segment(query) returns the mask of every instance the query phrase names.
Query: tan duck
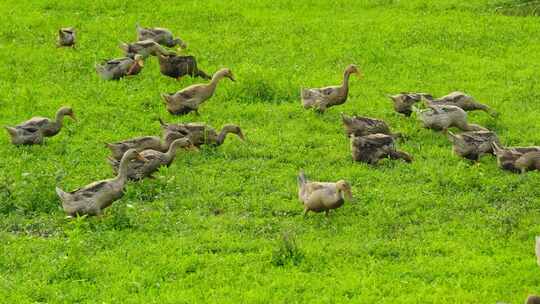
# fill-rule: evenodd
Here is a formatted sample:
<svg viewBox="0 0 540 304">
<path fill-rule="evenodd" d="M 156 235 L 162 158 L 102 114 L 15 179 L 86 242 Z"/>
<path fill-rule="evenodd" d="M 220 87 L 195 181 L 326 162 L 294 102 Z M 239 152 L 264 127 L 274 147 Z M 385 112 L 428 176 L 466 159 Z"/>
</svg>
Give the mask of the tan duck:
<svg viewBox="0 0 540 304">
<path fill-rule="evenodd" d="M 309 211 L 318 213 L 324 211 L 327 216 L 331 210 L 336 209 L 342 206 L 346 199 L 352 201 L 353 199 L 350 185 L 347 181 L 341 180 L 334 183 L 326 182 L 320 182 L 308 181 L 302 170 L 298 176 L 298 194 L 299 200 L 303 203 L 304 209 L 303 213 L 305 217 Z"/>
<path fill-rule="evenodd" d="M 76 42 L 76 36 L 75 29 L 72 27 L 65 27 L 67 28 L 63 28 L 59 29 L 58 34 L 58 46 L 65 46 L 74 47 Z"/>
<path fill-rule="evenodd" d="M 448 138 L 453 144 L 453 150 L 457 155 L 470 160 L 478 160 L 483 154 L 494 154 L 493 145 L 501 144 L 496 134 L 491 131 L 472 131 L 455 134 L 449 131 L 448 132 Z"/>
<path fill-rule="evenodd" d="M 360 79 L 362 74 L 357 66 L 352 64 L 345 69 L 342 84 L 338 86 L 332 86 L 321 88 L 305 88 L 301 89 L 301 98 L 304 109 L 313 108 L 321 112 L 325 112 L 327 108 L 345 103 L 348 97 L 349 87 L 349 79 L 351 74 L 357 74 Z"/>
<path fill-rule="evenodd" d="M 350 140 L 351 152 L 353 160 L 370 164 L 377 164 L 380 160 L 385 158 L 396 159 L 401 159 L 409 163 L 413 160 L 411 156 L 408 153 L 396 150 L 393 137 L 385 134 L 372 134 L 358 137 L 351 133 Z"/>
<path fill-rule="evenodd" d="M 349 116 L 345 114 L 341 113 L 342 120 L 348 137 L 352 134 L 356 136 L 362 136 L 379 133 L 389 135 L 395 138 L 403 136 L 398 133 L 395 134 L 391 132 L 390 128 L 387 123 L 381 120 L 373 118 L 358 116 Z"/>
<path fill-rule="evenodd" d="M 414 110 L 412 108 L 414 104 L 421 101 L 423 97 L 427 99 L 433 99 L 431 95 L 427 93 L 417 93 L 401 92 L 400 94 L 394 95 L 386 95 L 393 101 L 394 110 L 399 113 L 406 115 L 404 116 L 410 116 Z"/>
<path fill-rule="evenodd" d="M 182 56 L 170 55 L 166 56 L 161 54 L 158 58 L 159 58 L 160 70 L 161 74 L 170 77 L 174 78 L 178 80 L 182 77 L 186 75 L 193 77 L 200 77 L 207 80 L 211 79 L 211 77 L 203 71 L 198 69 L 196 60 L 194 56 Z"/>
<path fill-rule="evenodd" d="M 161 140 L 158 136 L 143 136 L 141 137 L 137 137 L 130 139 L 122 141 L 111 143 L 105 143 L 106 147 L 110 149 L 112 158 L 119 160 L 121 159 L 126 151 L 130 149 L 134 149 L 139 152 L 149 149 L 164 152 L 169 149 L 169 145 Z"/>
<path fill-rule="evenodd" d="M 540 304 L 540 296 L 534 295 L 529 295 L 526 300 L 525 303 L 526 304 Z"/>
<path fill-rule="evenodd" d="M 457 91 L 451 93 L 447 95 L 436 99 L 432 99 L 431 102 L 436 105 L 451 105 L 459 107 L 466 111 L 473 111 L 480 110 L 485 112 L 494 117 L 499 114 L 488 106 L 478 102 L 473 97 L 462 92 Z"/>
<path fill-rule="evenodd" d="M 146 161 L 136 160 L 129 162 L 127 173 L 127 177 L 132 180 L 140 180 L 146 177 L 151 177 L 153 173 L 157 171 L 162 166 L 170 166 L 176 156 L 177 149 L 182 148 L 188 148 L 193 147 L 188 138 L 182 138 L 173 141 L 165 153 L 151 149 L 140 152 L 140 155 L 147 160 Z M 109 163 L 112 167 L 114 172 L 117 173 L 121 162 L 111 157 L 108 158 Z"/>
<path fill-rule="evenodd" d="M 126 57 L 135 58 L 133 57 L 137 54 L 141 55 L 145 60 L 150 55 L 154 56 L 175 54 L 173 52 L 169 51 L 164 48 L 153 40 L 144 40 L 128 44 L 126 43 L 121 43 L 120 47 L 124 52 Z"/>
<path fill-rule="evenodd" d="M 96 71 L 102 79 L 107 80 L 116 80 L 126 76 L 137 75 L 142 69 L 144 65 L 143 55 L 136 54 L 134 58 L 126 57 L 109 60 L 97 65 L 96 66 Z"/>
<path fill-rule="evenodd" d="M 173 47 L 178 45 L 179 47 L 183 49 L 187 48 L 187 44 L 179 38 L 174 38 L 174 37 L 171 31 L 165 28 L 156 27 L 154 28 L 144 28 L 137 24 L 136 26 L 137 36 L 137 40 L 140 41 L 148 40 L 152 40 L 159 44 L 169 47 Z"/>
<path fill-rule="evenodd" d="M 82 188 L 70 192 L 66 192 L 57 187 L 56 192 L 62 202 L 62 205 L 65 212 L 70 217 L 86 215 L 100 215 L 103 209 L 107 208 L 115 201 L 122 197 L 125 184 L 127 180 L 128 166 L 133 159 L 145 160 L 135 149 L 131 149 L 126 152 L 122 158 L 118 175 L 114 178 L 98 181 L 90 184 Z"/>
<path fill-rule="evenodd" d="M 232 124 L 228 124 L 222 127 L 221 131 L 219 133 L 213 128 L 203 123 L 192 123 L 172 124 L 166 123 L 159 119 L 162 126 L 164 142 L 168 144 L 179 138 L 189 138 L 190 142 L 195 146 L 198 147 L 202 145 L 209 145 L 218 146 L 222 144 L 229 133 L 236 134 L 241 140 L 245 140 L 241 128 Z"/>
<path fill-rule="evenodd" d="M 423 110 L 421 110 L 413 106 L 413 110 L 417 113 L 417 118 L 423 122 L 424 127 L 429 129 L 446 131 L 448 129 L 452 127 L 458 128 L 464 131 L 487 131 L 487 129 L 475 124 L 469 124 L 467 121 L 467 113 L 462 109 L 456 106 L 446 105 L 435 105 L 427 101 L 426 104 L 428 108 Z"/>
<path fill-rule="evenodd" d="M 162 97 L 169 113 L 176 115 L 180 115 L 189 113 L 193 111 L 198 114 L 198 109 L 200 105 L 211 97 L 212 97 L 216 89 L 218 82 L 225 77 L 229 78 L 230 80 L 235 81 L 234 77 L 230 69 L 224 68 L 215 73 L 208 84 L 200 84 L 192 85 L 173 94 L 161 94 Z"/>
<path fill-rule="evenodd" d="M 63 126 L 63 121 L 65 116 L 69 116 L 73 119 L 76 120 L 74 113 L 71 107 L 61 107 L 56 114 L 55 121 L 48 118 L 40 117 L 34 117 L 14 127 L 6 126 L 5 127 L 11 137 L 11 142 L 16 145 L 26 145 L 39 144 L 43 143 L 43 137 L 51 137 L 59 133 Z"/>
</svg>

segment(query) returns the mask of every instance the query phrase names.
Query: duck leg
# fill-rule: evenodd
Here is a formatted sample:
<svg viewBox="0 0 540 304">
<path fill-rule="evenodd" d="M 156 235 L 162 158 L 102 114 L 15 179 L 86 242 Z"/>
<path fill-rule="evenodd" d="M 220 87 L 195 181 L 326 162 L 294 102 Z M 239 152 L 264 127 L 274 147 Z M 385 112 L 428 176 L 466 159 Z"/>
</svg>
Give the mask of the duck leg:
<svg viewBox="0 0 540 304">
<path fill-rule="evenodd" d="M 309 211 L 310 210 L 306 207 L 305 206 L 303 213 L 303 217 L 306 218 Z"/>
</svg>

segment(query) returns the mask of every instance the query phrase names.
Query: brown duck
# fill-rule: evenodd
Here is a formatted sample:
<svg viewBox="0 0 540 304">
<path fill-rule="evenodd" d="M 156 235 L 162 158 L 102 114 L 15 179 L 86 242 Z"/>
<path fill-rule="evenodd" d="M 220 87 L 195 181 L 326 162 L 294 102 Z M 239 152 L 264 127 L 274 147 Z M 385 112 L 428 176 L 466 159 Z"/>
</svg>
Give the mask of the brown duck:
<svg viewBox="0 0 540 304">
<path fill-rule="evenodd" d="M 409 163 L 413 160 L 411 156 L 405 152 L 396 150 L 392 136 L 384 134 L 372 134 L 358 137 L 351 133 L 350 140 L 351 151 L 353 160 L 374 165 L 384 158 L 401 159 Z"/>
<path fill-rule="evenodd" d="M 136 54 L 134 58 L 126 57 L 109 60 L 97 65 L 96 66 L 96 71 L 102 79 L 107 80 L 116 80 L 122 78 L 126 76 L 135 75 L 139 74 L 143 67 L 144 63 L 142 55 Z"/>
<path fill-rule="evenodd" d="M 491 131 L 472 131 L 455 134 L 449 131 L 448 132 L 448 138 L 453 144 L 453 150 L 457 155 L 470 160 L 477 160 L 484 154 L 494 154 L 493 145 L 501 144 L 496 134 Z"/>
<path fill-rule="evenodd" d="M 75 29 L 72 27 L 65 27 L 67 28 L 63 28 L 59 29 L 58 34 L 58 46 L 63 46 L 74 47 L 76 42 L 76 36 Z"/>
<path fill-rule="evenodd" d="M 531 152 L 540 152 L 540 146 L 518 147 L 503 147 L 497 143 L 493 143 L 493 151 L 497 158 L 499 167 L 502 169 L 514 172 L 521 172 L 515 166 L 515 161 L 525 154 Z"/>
<path fill-rule="evenodd" d="M 221 131 L 219 133 L 213 128 L 203 123 L 192 123 L 172 124 L 166 123 L 159 119 L 162 126 L 164 142 L 168 144 L 179 138 L 188 138 L 193 145 L 197 147 L 204 145 L 220 146 L 224 141 L 228 133 L 236 134 L 241 140 L 244 140 L 244 136 L 240 127 L 232 124 L 228 124 L 222 127 Z"/>
<path fill-rule="evenodd" d="M 478 102 L 473 97 L 462 92 L 457 91 L 449 94 L 445 96 L 432 100 L 431 102 L 436 105 L 451 105 L 459 107 L 466 111 L 473 111 L 480 110 L 485 112 L 494 117 L 499 114 L 488 106 Z"/>
<path fill-rule="evenodd" d="M 159 44 L 169 47 L 173 47 L 177 45 L 183 49 L 187 48 L 187 44 L 179 38 L 174 38 L 174 37 L 171 31 L 165 28 L 156 27 L 154 28 L 148 28 L 142 27 L 138 24 L 136 25 L 137 37 L 138 41 L 152 40 Z"/>
<path fill-rule="evenodd" d="M 123 190 L 127 180 L 128 166 L 131 160 L 136 159 L 146 161 L 135 149 L 129 149 L 124 155 L 120 163 L 120 168 L 118 174 L 115 178 L 94 182 L 82 188 L 70 192 L 66 192 L 57 187 L 56 190 L 57 194 L 61 200 L 64 211 L 70 217 L 86 215 L 100 215 L 103 209 L 107 208 L 115 201 L 119 199 L 123 196 Z"/>
<path fill-rule="evenodd" d="M 120 160 L 123 156 L 126 151 L 130 149 L 134 149 L 139 152 L 149 149 L 164 152 L 169 149 L 169 145 L 161 140 L 158 136 L 142 136 L 122 141 L 111 143 L 105 143 L 106 147 L 110 149 L 112 155 L 111 156 L 113 159 Z"/>
<path fill-rule="evenodd" d="M 153 173 L 157 171 L 162 166 L 170 166 L 176 156 L 176 153 L 179 148 L 188 148 L 193 147 L 188 138 L 181 138 L 172 142 L 167 152 L 163 153 L 164 152 L 148 149 L 139 153 L 147 161 L 137 160 L 133 160 L 129 163 L 127 171 L 127 177 L 131 180 L 140 180 L 146 177 L 151 177 Z M 121 162 L 109 156 L 108 160 L 115 173 L 117 173 Z"/>
<path fill-rule="evenodd" d="M 124 52 L 126 57 L 134 58 L 138 54 L 142 56 L 144 60 L 149 56 L 170 55 L 175 53 L 170 51 L 169 51 L 164 48 L 156 42 L 150 39 L 148 40 L 139 41 L 128 44 L 126 43 L 121 43 L 120 47 Z"/>
<path fill-rule="evenodd" d="M 394 110 L 399 113 L 404 114 L 405 116 L 409 116 L 413 113 L 413 108 L 412 108 L 414 104 L 421 101 L 423 97 L 427 99 L 433 99 L 431 95 L 426 93 L 413 93 L 403 92 L 396 95 L 386 95 L 393 101 Z"/>
<path fill-rule="evenodd" d="M 540 152 L 529 152 L 525 153 L 515 161 L 515 167 L 522 173 L 524 173 L 528 171 L 539 170 L 540 170 Z"/>
<path fill-rule="evenodd" d="M 27 121 L 13 127 L 5 126 L 6 129 L 10 135 L 12 143 L 16 145 L 26 145 L 39 144 L 43 143 L 43 137 L 52 137 L 59 133 L 63 126 L 63 121 L 65 116 L 69 116 L 76 121 L 75 115 L 71 107 L 61 107 L 56 114 L 55 121 L 48 118 L 40 117 L 34 117 Z"/>
<path fill-rule="evenodd" d="M 203 71 L 198 69 L 196 60 L 194 56 L 187 56 L 165 55 L 161 55 L 157 57 L 159 58 L 160 71 L 163 75 L 174 78 L 178 80 L 183 76 L 188 75 L 192 77 L 200 77 L 206 80 L 212 79 L 211 77 Z"/>
<path fill-rule="evenodd" d="M 173 94 L 160 94 L 164 102 L 169 113 L 176 115 L 181 115 L 189 113 L 193 111 L 198 114 L 198 107 L 207 100 L 212 97 L 220 80 L 226 77 L 235 82 L 235 80 L 231 70 L 227 68 L 224 68 L 215 73 L 212 77 L 211 81 L 207 84 L 198 84 L 189 86 Z"/>
<path fill-rule="evenodd" d="M 353 199 L 350 184 L 344 180 L 340 180 L 334 183 L 326 182 L 320 182 L 308 181 L 302 170 L 299 174 L 297 179 L 298 183 L 298 196 L 304 207 L 304 217 L 310 211 L 317 213 L 324 211 L 327 217 L 331 210 L 339 208 L 343 205 L 346 199 L 350 201 Z"/>
<path fill-rule="evenodd" d="M 305 109 L 313 108 L 320 112 L 325 112 L 327 108 L 345 103 L 348 97 L 349 87 L 349 79 L 351 74 L 357 74 L 360 79 L 362 76 L 360 70 L 356 65 L 352 64 L 345 69 L 342 84 L 337 86 L 332 86 L 321 88 L 301 89 L 301 94 L 302 104 Z"/>
<path fill-rule="evenodd" d="M 398 133 L 395 134 L 391 132 L 390 128 L 387 123 L 382 120 L 367 117 L 357 116 L 349 116 L 345 114 L 341 113 L 342 120 L 348 137 L 353 133 L 356 137 L 379 133 L 389 135 L 395 138 L 402 136 Z"/>
</svg>

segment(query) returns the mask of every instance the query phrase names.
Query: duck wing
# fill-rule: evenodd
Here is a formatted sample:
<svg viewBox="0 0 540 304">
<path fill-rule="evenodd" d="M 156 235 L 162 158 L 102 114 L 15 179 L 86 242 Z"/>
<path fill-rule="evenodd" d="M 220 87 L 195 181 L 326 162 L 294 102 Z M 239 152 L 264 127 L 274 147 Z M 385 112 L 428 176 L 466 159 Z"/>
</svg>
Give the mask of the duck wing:
<svg viewBox="0 0 540 304">
<path fill-rule="evenodd" d="M 484 150 L 491 151 L 492 149 L 492 142 L 498 142 L 498 138 L 493 132 L 487 131 L 479 131 L 475 132 L 465 132 L 459 135 L 465 143 L 469 145 L 473 145 L 477 147 L 483 147 Z"/>
<path fill-rule="evenodd" d="M 18 125 L 16 127 L 30 130 L 36 128 L 42 128 L 52 122 L 49 118 L 39 117 L 35 117 Z"/>
<path fill-rule="evenodd" d="M 69 193 L 75 201 L 76 200 L 83 200 L 94 197 L 99 193 L 110 189 L 109 180 L 105 180 L 101 181 L 98 181 L 77 189 L 70 192 Z"/>
</svg>

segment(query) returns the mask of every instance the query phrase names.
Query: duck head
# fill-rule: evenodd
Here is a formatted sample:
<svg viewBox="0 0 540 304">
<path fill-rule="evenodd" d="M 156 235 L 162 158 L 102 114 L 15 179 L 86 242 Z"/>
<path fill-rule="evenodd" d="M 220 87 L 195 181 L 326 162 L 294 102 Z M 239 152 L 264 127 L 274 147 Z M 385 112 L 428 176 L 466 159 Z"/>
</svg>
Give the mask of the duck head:
<svg viewBox="0 0 540 304">
<path fill-rule="evenodd" d="M 338 180 L 340 181 L 336 182 L 336 188 L 344 193 L 345 197 L 348 201 L 352 201 L 353 200 L 352 191 L 350 184 L 347 181 L 343 180 Z"/>
<path fill-rule="evenodd" d="M 351 64 L 346 68 L 345 73 L 349 74 L 355 74 L 359 77 L 357 78 L 362 78 L 363 76 L 362 72 L 360 71 L 359 67 L 353 64 Z"/>
</svg>

